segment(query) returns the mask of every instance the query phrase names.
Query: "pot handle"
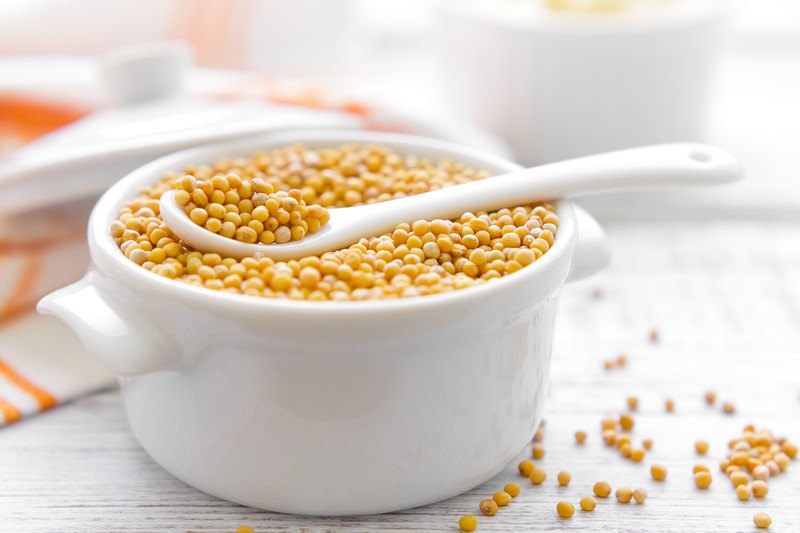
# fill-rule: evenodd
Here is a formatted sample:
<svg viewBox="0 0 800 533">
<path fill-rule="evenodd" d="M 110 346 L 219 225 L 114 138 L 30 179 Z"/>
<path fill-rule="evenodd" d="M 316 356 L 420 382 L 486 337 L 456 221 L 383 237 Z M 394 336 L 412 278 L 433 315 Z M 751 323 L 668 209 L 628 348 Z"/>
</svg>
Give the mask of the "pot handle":
<svg viewBox="0 0 800 533">
<path fill-rule="evenodd" d="M 81 280 L 49 294 L 39 301 L 37 308 L 40 314 L 53 315 L 61 319 L 76 333 L 90 353 L 105 364 L 118 376 L 131 376 L 160 370 L 177 361 L 180 353 L 173 344 L 145 318 L 131 309 L 104 289 L 94 273 L 89 272 Z"/>
<path fill-rule="evenodd" d="M 573 205 L 578 231 L 577 244 L 573 255 L 571 268 L 567 280 L 569 282 L 576 281 L 593 275 L 603 270 L 610 263 L 611 253 L 605 233 L 600 225 L 589 213 L 579 206 Z"/>
</svg>

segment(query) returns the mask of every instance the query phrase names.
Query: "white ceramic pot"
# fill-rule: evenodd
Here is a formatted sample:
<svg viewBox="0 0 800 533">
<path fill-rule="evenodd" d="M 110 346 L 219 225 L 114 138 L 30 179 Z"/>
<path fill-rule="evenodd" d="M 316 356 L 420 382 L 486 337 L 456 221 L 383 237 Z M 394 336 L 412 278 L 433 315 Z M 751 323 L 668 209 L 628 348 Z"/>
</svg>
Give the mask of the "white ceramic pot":
<svg viewBox="0 0 800 533">
<path fill-rule="evenodd" d="M 425 138 L 368 132 L 312 132 L 306 131 L 192 149 L 165 157 L 134 171 L 110 189 L 95 206 L 88 229 L 92 264 L 86 278 L 47 297 L 38 305 L 41 312 L 58 315 L 73 328 L 90 350 L 118 374 L 131 429 L 147 452 L 170 473 L 202 491 L 246 505 L 282 512 L 321 515 L 380 513 L 419 506 L 459 494 L 495 476 L 530 440 L 544 409 L 558 295 L 565 280 L 588 275 L 605 266 L 608 259 L 602 233 L 593 220 L 564 200 L 557 207 L 561 225 L 553 247 L 530 268 L 477 287 L 439 295 L 388 301 L 352 302 L 312 302 L 263 299 L 206 290 L 154 275 L 124 258 L 108 231 L 121 205 L 170 169 L 298 142 L 312 148 L 348 142 L 381 143 L 399 152 L 437 159 L 450 158 L 498 173 L 520 168 L 515 163 L 469 149 Z"/>
<path fill-rule="evenodd" d="M 607 13 L 576 13 L 548 10 L 543 0 L 454 0 L 440 2 L 437 30 L 442 49 L 442 65 L 452 110 L 464 119 L 481 126 L 507 140 L 521 162 L 533 165 L 648 144 L 703 140 L 705 111 L 709 84 L 718 53 L 724 2 L 717 0 L 677 0 L 661 2 L 632 2 L 629 10 Z"/>
</svg>

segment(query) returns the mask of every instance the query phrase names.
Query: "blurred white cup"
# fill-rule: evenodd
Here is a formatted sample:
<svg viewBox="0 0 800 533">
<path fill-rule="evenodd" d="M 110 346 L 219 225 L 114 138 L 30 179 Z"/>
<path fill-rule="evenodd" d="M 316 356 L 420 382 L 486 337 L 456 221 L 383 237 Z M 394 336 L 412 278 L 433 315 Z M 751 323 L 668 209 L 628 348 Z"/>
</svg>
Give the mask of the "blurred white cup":
<svg viewBox="0 0 800 533">
<path fill-rule="evenodd" d="M 439 4 L 438 25 L 447 93 L 455 113 L 505 138 L 523 164 L 539 164 L 588 154 L 653 143 L 703 140 L 705 105 L 712 71 L 719 46 L 723 10 L 717 0 L 630 1 L 630 8 L 613 12 L 569 12 L 549 10 L 543 0 L 464 0 Z"/>
</svg>

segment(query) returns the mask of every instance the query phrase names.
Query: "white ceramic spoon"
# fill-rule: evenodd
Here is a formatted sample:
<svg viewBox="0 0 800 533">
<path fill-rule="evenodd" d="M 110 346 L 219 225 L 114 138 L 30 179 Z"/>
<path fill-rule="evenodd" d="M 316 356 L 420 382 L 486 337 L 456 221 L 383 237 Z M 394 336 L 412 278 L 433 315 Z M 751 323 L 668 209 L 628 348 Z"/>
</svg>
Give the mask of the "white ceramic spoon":
<svg viewBox="0 0 800 533">
<path fill-rule="evenodd" d="M 708 145 L 683 143 L 650 146 L 606 153 L 529 168 L 455 186 L 384 202 L 353 207 L 330 209 L 330 222 L 318 231 L 299 240 L 281 244 L 248 244 L 213 233 L 194 223 L 175 201 L 175 190 L 163 194 L 160 201 L 161 215 L 170 229 L 191 247 L 204 252 L 216 252 L 224 256 L 242 258 L 259 252 L 276 260 L 283 261 L 319 254 L 348 246 L 363 237 L 385 233 L 401 223 L 422 219 L 451 219 L 469 211 L 488 211 L 545 200 L 614 189 L 726 183 L 740 178 L 741 170 L 735 158 L 718 148 Z"/>
</svg>

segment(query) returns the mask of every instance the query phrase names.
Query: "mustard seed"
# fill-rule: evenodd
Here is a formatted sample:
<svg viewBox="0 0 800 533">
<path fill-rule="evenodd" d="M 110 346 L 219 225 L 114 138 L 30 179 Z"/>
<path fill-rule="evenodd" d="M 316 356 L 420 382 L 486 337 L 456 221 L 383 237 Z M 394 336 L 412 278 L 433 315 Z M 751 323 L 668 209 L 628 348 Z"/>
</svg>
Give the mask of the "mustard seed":
<svg viewBox="0 0 800 533">
<path fill-rule="evenodd" d="M 708 488 L 712 482 L 712 478 L 711 474 L 707 471 L 699 471 L 694 474 L 694 478 L 695 484 L 699 489 L 704 490 Z"/>
<path fill-rule="evenodd" d="M 729 414 L 734 414 L 735 410 L 735 409 L 734 405 L 730 402 L 724 402 L 723 405 L 723 409 L 724 413 Z"/>
<path fill-rule="evenodd" d="M 593 486 L 593 490 L 595 495 L 601 498 L 607 498 L 610 494 L 612 490 L 611 486 L 606 482 L 598 482 Z"/>
<path fill-rule="evenodd" d="M 479 504 L 479 508 L 482 513 L 487 516 L 494 516 L 498 510 L 498 506 L 496 502 L 492 499 L 484 499 Z"/>
<path fill-rule="evenodd" d="M 639 505 L 644 503 L 648 496 L 646 489 L 642 488 L 636 488 L 633 492 L 633 498 Z"/>
<path fill-rule="evenodd" d="M 651 439 L 644 439 L 642 442 L 643 447 L 645 450 L 649 450 L 652 449 L 653 444 L 653 440 Z"/>
<path fill-rule="evenodd" d="M 761 529 L 767 529 L 771 526 L 772 521 L 771 517 L 767 514 L 762 512 L 758 512 L 753 516 L 753 521 L 756 526 Z"/>
<path fill-rule="evenodd" d="M 497 505 L 501 507 L 509 505 L 512 500 L 512 496 L 508 493 L 504 491 L 498 491 L 493 495 L 493 499 Z"/>
<path fill-rule="evenodd" d="M 638 400 L 639 399 L 634 396 L 629 396 L 626 401 L 628 408 L 632 411 L 636 411 L 638 407 Z"/>
<path fill-rule="evenodd" d="M 667 476 L 667 470 L 664 466 L 657 464 L 651 465 L 651 474 L 652 478 L 656 481 L 664 481 Z"/>
<path fill-rule="evenodd" d="M 707 441 L 701 440 L 699 440 L 695 442 L 695 450 L 698 455 L 705 455 L 708 451 L 709 445 Z"/>
<path fill-rule="evenodd" d="M 521 487 L 517 484 L 512 482 L 507 484 L 506 484 L 504 488 L 504 492 L 508 494 L 513 498 L 514 498 L 520 493 L 521 489 Z"/>
<path fill-rule="evenodd" d="M 575 439 L 577 443 L 581 445 L 585 443 L 587 436 L 586 432 L 584 431 L 579 431 L 581 430 L 575 432 Z"/>
<path fill-rule="evenodd" d="M 534 468 L 529 478 L 534 485 L 539 485 L 543 483 L 546 479 L 547 475 L 545 471 L 538 467 L 534 467 Z"/>
<path fill-rule="evenodd" d="M 708 405 L 714 405 L 716 402 L 716 393 L 713 391 L 707 391 L 704 396 L 705 400 Z"/>
<path fill-rule="evenodd" d="M 742 501 L 749 500 L 751 493 L 750 486 L 743 484 L 736 486 L 736 494 L 738 499 Z"/>
<path fill-rule="evenodd" d="M 765 497 L 769 490 L 768 484 L 762 480 L 755 480 L 751 485 L 752 492 L 754 497 L 759 499 Z"/>
<path fill-rule="evenodd" d="M 596 499 L 591 496 L 585 496 L 581 498 L 579 503 L 581 510 L 586 512 L 590 512 L 594 511 L 597 505 Z"/>
<path fill-rule="evenodd" d="M 236 533 L 254 533 L 255 531 L 253 527 L 251 526 L 246 525 L 242 525 L 242 526 L 237 527 Z"/>
<path fill-rule="evenodd" d="M 618 502 L 628 504 L 633 496 L 633 491 L 628 487 L 621 487 L 616 490 L 615 495 Z"/>
<path fill-rule="evenodd" d="M 575 509 L 573 504 L 565 501 L 560 501 L 556 507 L 557 513 L 561 518 L 568 519 L 574 515 Z"/>
<path fill-rule="evenodd" d="M 667 412 L 673 412 L 674 410 L 674 400 L 668 398 L 668 399 L 665 400 L 665 408 Z"/>
<path fill-rule="evenodd" d="M 560 471 L 557 475 L 557 478 L 559 485 L 563 487 L 568 486 L 571 480 L 571 476 L 568 472 L 564 471 Z"/>
<path fill-rule="evenodd" d="M 466 532 L 470 532 L 474 531 L 477 527 L 477 518 L 473 515 L 465 515 L 460 518 L 458 523 L 461 530 Z"/>
<path fill-rule="evenodd" d="M 646 453 L 644 449 L 632 449 L 629 456 L 630 460 L 637 463 L 642 461 L 645 457 Z"/>
<path fill-rule="evenodd" d="M 545 451 L 544 447 L 542 445 L 538 444 L 534 444 L 532 448 L 532 455 L 534 459 L 541 459 L 544 457 Z"/>
<path fill-rule="evenodd" d="M 628 413 L 623 413 L 620 417 L 619 423 L 621 428 L 625 431 L 631 431 L 634 426 L 634 421 L 633 416 Z"/>
<path fill-rule="evenodd" d="M 519 463 L 518 468 L 520 475 L 525 477 L 529 477 L 535 467 L 535 463 L 529 460 L 524 460 Z"/>
</svg>

